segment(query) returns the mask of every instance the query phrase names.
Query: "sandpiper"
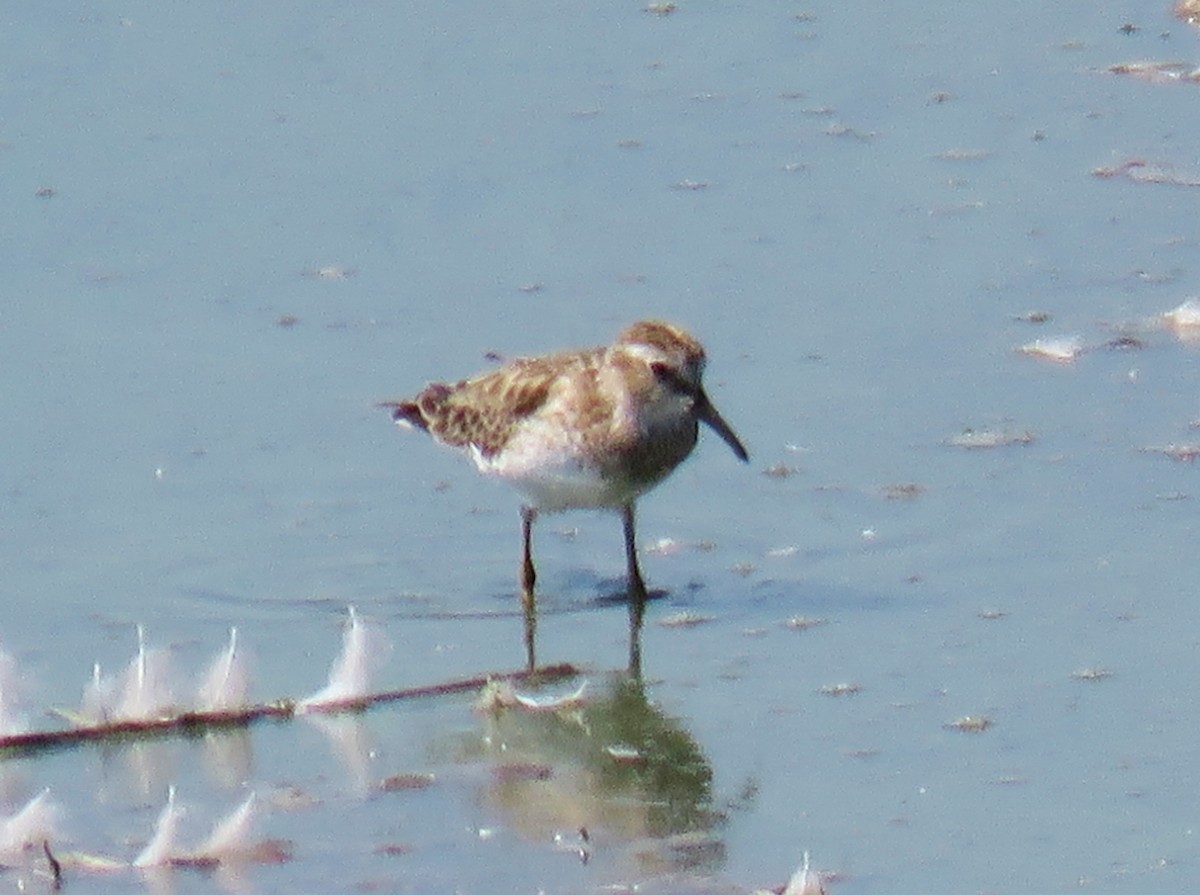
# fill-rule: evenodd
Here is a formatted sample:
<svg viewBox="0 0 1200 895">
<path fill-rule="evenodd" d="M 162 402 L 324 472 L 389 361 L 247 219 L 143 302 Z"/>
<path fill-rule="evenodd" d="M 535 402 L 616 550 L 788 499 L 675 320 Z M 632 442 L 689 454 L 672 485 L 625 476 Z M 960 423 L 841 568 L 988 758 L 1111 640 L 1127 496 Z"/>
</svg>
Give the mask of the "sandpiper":
<svg viewBox="0 0 1200 895">
<path fill-rule="evenodd" d="M 648 319 L 628 326 L 612 345 L 512 360 L 491 371 L 458 382 L 430 384 L 413 399 L 385 402 L 397 424 L 425 429 L 439 442 L 468 450 L 480 471 L 510 481 L 528 500 L 521 510 L 523 547 L 521 577 L 525 610 L 527 658 L 533 669 L 534 590 L 536 575 L 531 552 L 531 529 L 537 513 L 592 507 L 619 511 L 623 519 L 632 633 L 639 631 L 647 592 L 636 557 L 634 501 L 661 481 L 691 452 L 697 440 L 699 421 L 709 425 L 742 461 L 749 457 L 740 440 L 710 402 L 701 383 L 707 356 L 699 342 L 677 325 Z"/>
</svg>

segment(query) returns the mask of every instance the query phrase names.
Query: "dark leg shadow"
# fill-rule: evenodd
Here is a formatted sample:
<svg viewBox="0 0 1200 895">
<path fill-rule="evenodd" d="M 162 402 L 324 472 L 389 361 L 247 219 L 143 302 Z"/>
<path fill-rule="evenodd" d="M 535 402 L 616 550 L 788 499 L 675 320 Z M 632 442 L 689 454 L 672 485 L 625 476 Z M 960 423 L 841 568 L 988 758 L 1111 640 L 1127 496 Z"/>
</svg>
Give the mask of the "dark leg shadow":
<svg viewBox="0 0 1200 895">
<path fill-rule="evenodd" d="M 537 626 L 536 609 L 532 594 L 523 594 L 524 640 L 527 661 L 526 666 L 530 674 L 536 670 L 536 630 Z"/>
<path fill-rule="evenodd" d="M 624 507 L 622 515 L 627 564 L 627 573 L 629 604 L 630 643 L 629 654 L 629 674 L 636 680 L 641 680 L 641 636 L 647 592 L 638 563 L 635 539 L 635 525 L 634 504 L 631 502 Z"/>
<path fill-rule="evenodd" d="M 590 605 L 603 607 L 627 604 L 632 606 L 634 602 L 627 590 L 622 589 L 600 594 L 590 601 Z M 643 603 L 661 599 L 669 595 L 670 591 L 666 589 L 658 588 L 646 591 Z"/>
<path fill-rule="evenodd" d="M 643 614 L 640 606 L 631 600 L 629 606 L 629 661 L 628 672 L 630 679 L 640 685 L 642 678 L 641 632 L 643 619 Z"/>
</svg>

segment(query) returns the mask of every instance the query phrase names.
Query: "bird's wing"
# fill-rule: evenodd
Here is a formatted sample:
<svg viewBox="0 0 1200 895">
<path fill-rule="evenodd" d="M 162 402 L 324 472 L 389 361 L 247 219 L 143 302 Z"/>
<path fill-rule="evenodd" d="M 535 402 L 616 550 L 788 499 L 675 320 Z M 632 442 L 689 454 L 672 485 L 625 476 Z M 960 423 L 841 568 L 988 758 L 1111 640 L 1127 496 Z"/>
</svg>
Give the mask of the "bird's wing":
<svg viewBox="0 0 1200 895">
<path fill-rule="evenodd" d="M 455 446 L 474 446 L 487 458 L 501 451 L 518 426 L 527 418 L 543 409 L 557 381 L 573 374 L 588 359 L 585 351 L 530 358 L 516 358 L 498 369 L 449 385 L 437 384 L 427 387 L 414 402 L 429 431 L 441 442 Z"/>
</svg>

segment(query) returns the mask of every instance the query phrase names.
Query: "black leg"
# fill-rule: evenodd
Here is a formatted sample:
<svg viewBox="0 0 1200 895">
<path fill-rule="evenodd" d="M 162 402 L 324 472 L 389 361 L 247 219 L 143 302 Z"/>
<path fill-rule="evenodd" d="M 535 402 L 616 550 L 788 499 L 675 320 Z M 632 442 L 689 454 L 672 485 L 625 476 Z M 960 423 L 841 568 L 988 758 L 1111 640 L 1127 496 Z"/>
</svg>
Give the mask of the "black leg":
<svg viewBox="0 0 1200 895">
<path fill-rule="evenodd" d="M 525 642 L 527 657 L 527 668 L 532 673 L 536 667 L 535 644 L 536 628 L 536 609 L 534 588 L 536 581 L 536 573 L 531 554 L 531 534 L 533 522 L 537 515 L 536 508 L 523 506 L 521 510 L 523 547 L 523 556 L 521 576 Z"/>
<path fill-rule="evenodd" d="M 630 503 L 622 509 L 627 565 L 629 610 L 630 618 L 630 674 L 640 675 L 640 636 L 646 599 L 646 590 L 638 563 L 636 545 L 634 505 Z"/>
<path fill-rule="evenodd" d="M 532 525 L 537 516 L 536 508 L 524 505 L 521 509 L 523 545 L 522 586 L 526 600 L 532 600 L 536 578 L 536 571 L 532 560 L 531 545 L 531 535 Z"/>
<path fill-rule="evenodd" d="M 646 599 L 646 590 L 638 562 L 636 545 L 634 504 L 628 504 L 623 509 L 623 521 L 628 577 L 628 594 L 631 602 L 643 607 Z"/>
</svg>

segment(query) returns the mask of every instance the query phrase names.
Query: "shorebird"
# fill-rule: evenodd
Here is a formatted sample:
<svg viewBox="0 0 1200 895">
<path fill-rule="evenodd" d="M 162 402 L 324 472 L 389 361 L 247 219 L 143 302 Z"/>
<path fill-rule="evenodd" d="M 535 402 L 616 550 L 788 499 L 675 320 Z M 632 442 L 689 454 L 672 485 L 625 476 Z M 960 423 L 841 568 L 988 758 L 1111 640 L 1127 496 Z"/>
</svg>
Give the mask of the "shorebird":
<svg viewBox="0 0 1200 895">
<path fill-rule="evenodd" d="M 511 360 L 496 369 L 453 383 L 431 383 L 413 399 L 383 402 L 397 424 L 427 430 L 438 442 L 468 450 L 480 472 L 507 480 L 523 494 L 521 583 L 525 610 L 527 658 L 532 671 L 536 572 L 532 557 L 531 532 L 538 513 L 585 508 L 616 510 L 623 520 L 632 634 L 640 630 L 647 590 L 638 563 L 635 532 L 635 501 L 669 475 L 693 451 L 701 421 L 715 431 L 744 463 L 748 458 L 747 450 L 707 397 L 701 381 L 707 358 L 701 344 L 678 325 L 648 319 L 626 327 L 612 345 Z M 638 658 L 631 644 L 631 665 Z"/>
</svg>

